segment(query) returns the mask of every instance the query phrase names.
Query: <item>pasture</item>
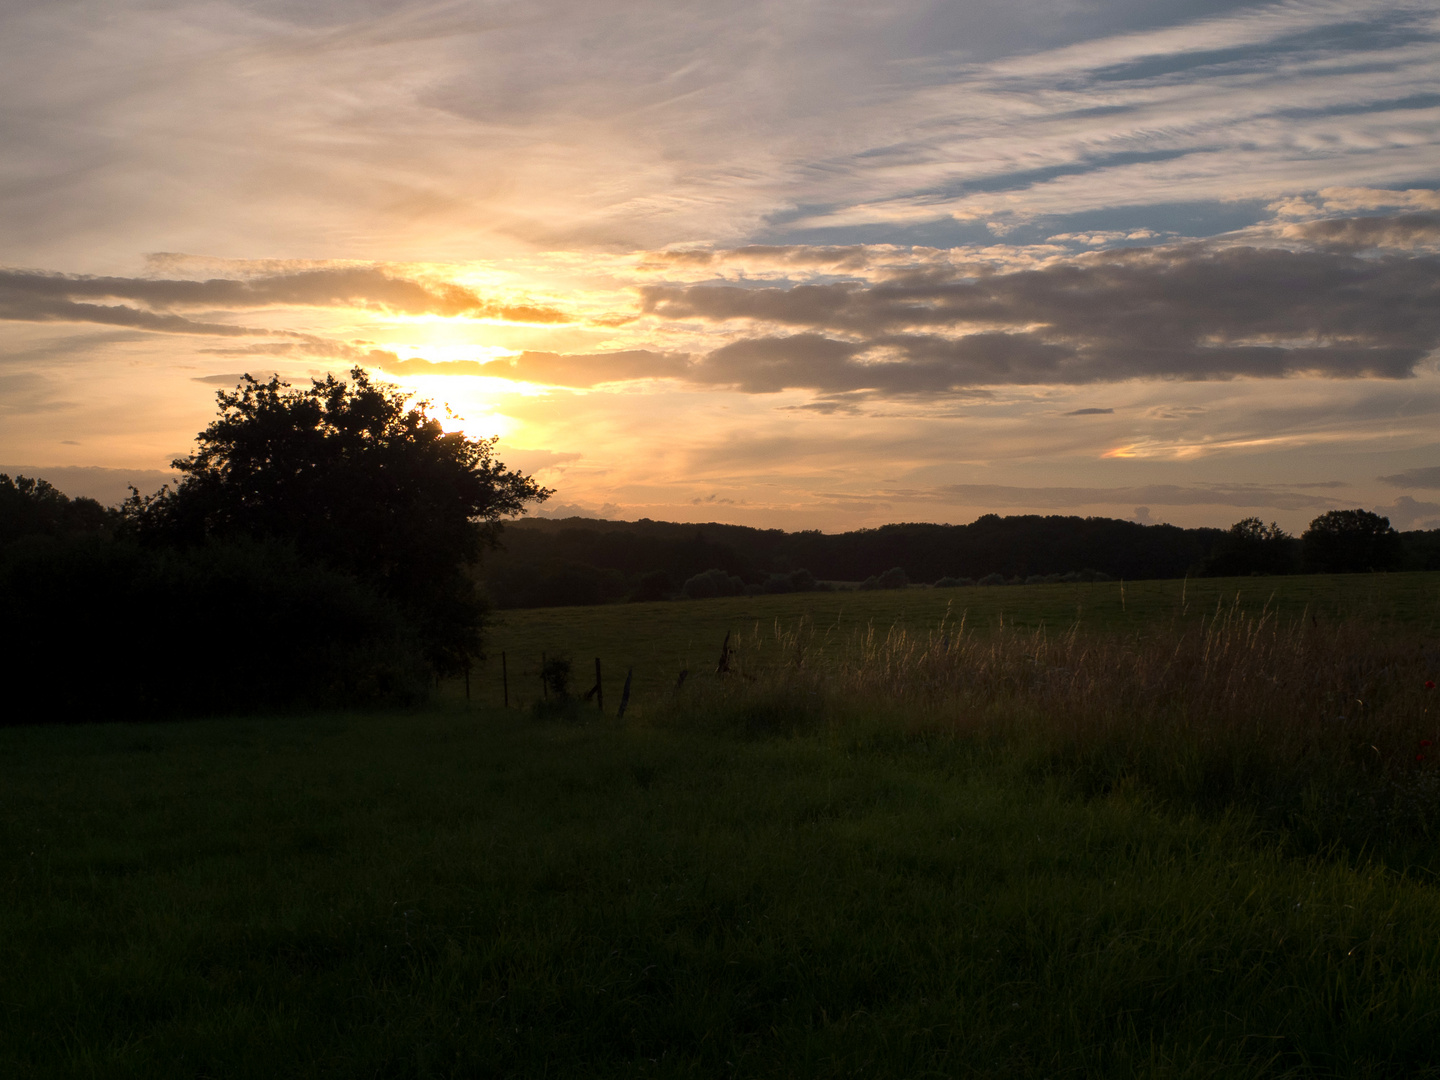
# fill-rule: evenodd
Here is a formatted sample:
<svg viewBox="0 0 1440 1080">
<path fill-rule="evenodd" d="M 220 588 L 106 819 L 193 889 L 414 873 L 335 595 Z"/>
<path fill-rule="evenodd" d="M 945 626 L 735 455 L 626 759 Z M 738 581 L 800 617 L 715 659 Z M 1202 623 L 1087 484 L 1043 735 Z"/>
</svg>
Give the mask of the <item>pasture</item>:
<svg viewBox="0 0 1440 1080">
<path fill-rule="evenodd" d="M 1248 612 L 1271 611 L 1283 618 L 1353 619 L 1419 634 L 1440 633 L 1440 573 L 1300 576 L 896 590 L 828 592 L 494 612 L 486 663 L 472 674 L 472 700 L 477 704 L 502 705 L 500 654 L 505 653 L 513 705 L 529 703 L 540 694 L 540 654 L 569 656 L 574 664 L 576 686 L 583 691 L 593 683 L 593 659 L 601 658 L 605 695 L 613 713 L 626 672 L 634 670 L 633 685 L 639 703 L 673 688 L 681 669 L 695 679 L 714 672 L 725 636 L 766 637 L 806 619 L 820 635 L 839 642 L 870 626 L 883 632 L 896 625 L 923 632 L 947 620 L 984 632 L 1001 625 L 1059 633 L 1077 625 L 1083 632 L 1152 634 L 1213 616 L 1217 610 L 1237 606 Z M 447 698 L 463 697 L 459 683 L 445 688 Z"/>
<path fill-rule="evenodd" d="M 470 709 L 451 685 L 444 701 L 419 711 L 1 728 L 0 1074 L 31 1077 L 914 1076 L 1440 1076 L 1440 892 L 1434 884 L 1440 781 L 1432 760 L 1440 575 L 1167 583 L 1120 584 L 835 594 L 507 613 L 494 652 L 568 651 L 581 689 L 591 656 L 605 660 L 607 708 L 498 709 L 487 697 L 493 664 L 473 674 Z M 634 664 L 637 687 L 630 717 L 614 720 L 621 667 Z M 731 677 L 712 675 L 725 630 L 739 638 Z M 676 695 L 673 671 L 688 664 L 697 677 Z"/>
</svg>

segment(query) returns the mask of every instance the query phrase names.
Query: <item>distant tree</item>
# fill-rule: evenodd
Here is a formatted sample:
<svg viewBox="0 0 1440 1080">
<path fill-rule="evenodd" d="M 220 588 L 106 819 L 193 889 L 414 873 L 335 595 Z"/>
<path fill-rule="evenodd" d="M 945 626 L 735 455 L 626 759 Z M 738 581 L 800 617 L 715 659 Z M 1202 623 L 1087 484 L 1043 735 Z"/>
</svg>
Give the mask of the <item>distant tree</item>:
<svg viewBox="0 0 1440 1080">
<path fill-rule="evenodd" d="M 236 390 L 219 392 L 219 417 L 197 436 L 198 451 L 172 463 L 184 476 L 176 487 L 146 497 L 134 492 L 123 508 L 127 526 L 144 541 L 183 544 L 240 537 L 288 541 L 304 556 L 355 576 L 398 604 L 416 623 L 432 663 L 441 671 L 454 671 L 478 651 L 484 606 L 470 572 L 485 547 L 494 545 L 503 519 L 550 495 L 531 478 L 509 470 L 493 456 L 495 441 L 445 431 L 424 401 L 412 404 L 398 387 L 374 382 L 357 366 L 346 383 L 331 376 L 297 389 L 275 377 L 264 383 L 246 375 Z"/>
<path fill-rule="evenodd" d="M 94 500 L 84 497 L 71 499 L 44 480 L 22 476 L 11 477 L 0 472 L 0 544 L 28 536 L 38 535 L 55 536 L 104 532 L 114 525 L 117 514 Z"/>
<path fill-rule="evenodd" d="M 862 590 L 886 589 L 899 589 L 907 587 L 909 583 L 908 576 L 903 568 L 897 566 L 887 570 L 882 574 L 868 578 L 859 585 Z"/>
<path fill-rule="evenodd" d="M 657 601 L 669 598 L 675 591 L 671 576 L 665 570 L 655 570 L 641 575 L 631 595 L 632 601 Z"/>
<path fill-rule="evenodd" d="M 1311 572 L 1356 572 L 1397 569 L 1404 560 L 1404 547 L 1399 535 L 1390 525 L 1388 518 L 1360 509 L 1330 511 L 1314 519 L 1302 537 L 1304 568 Z"/>
<path fill-rule="evenodd" d="M 890 569 L 879 575 L 876 586 L 881 589 L 897 589 L 906 588 L 909 584 L 909 579 L 904 569 L 897 566 Z"/>
<path fill-rule="evenodd" d="M 682 587 L 682 594 L 689 599 L 704 599 L 725 596 L 736 596 L 745 594 L 745 582 L 739 577 L 717 568 L 713 568 L 700 574 L 695 575 L 685 581 Z"/>
<path fill-rule="evenodd" d="M 1236 523 L 1218 538 L 1201 567 L 1201 573 L 1206 576 L 1236 576 L 1256 574 L 1284 574 L 1294 572 L 1299 563 L 1299 543 L 1275 523 L 1265 524 L 1258 517 L 1248 517 Z"/>
</svg>

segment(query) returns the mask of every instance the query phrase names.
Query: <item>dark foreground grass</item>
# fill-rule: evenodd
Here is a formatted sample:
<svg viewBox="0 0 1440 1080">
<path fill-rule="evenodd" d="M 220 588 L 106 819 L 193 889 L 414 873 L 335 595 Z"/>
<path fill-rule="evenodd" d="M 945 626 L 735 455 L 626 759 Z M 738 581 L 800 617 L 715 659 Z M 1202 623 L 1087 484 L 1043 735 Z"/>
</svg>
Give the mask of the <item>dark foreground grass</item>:
<svg viewBox="0 0 1440 1080">
<path fill-rule="evenodd" d="M 808 1076 L 1419 1076 L 1440 1074 L 1440 895 L 1428 881 L 1323 860 L 1283 858 L 1240 816 L 1168 817 L 1125 789 L 1084 803 L 956 739 L 909 737 L 864 724 L 801 737 L 746 739 L 688 730 L 680 714 L 664 727 L 538 723 L 507 713 L 435 713 L 0 731 L 0 833 L 5 869 L 0 919 L 0 1075 L 29 1077 Z"/>
</svg>

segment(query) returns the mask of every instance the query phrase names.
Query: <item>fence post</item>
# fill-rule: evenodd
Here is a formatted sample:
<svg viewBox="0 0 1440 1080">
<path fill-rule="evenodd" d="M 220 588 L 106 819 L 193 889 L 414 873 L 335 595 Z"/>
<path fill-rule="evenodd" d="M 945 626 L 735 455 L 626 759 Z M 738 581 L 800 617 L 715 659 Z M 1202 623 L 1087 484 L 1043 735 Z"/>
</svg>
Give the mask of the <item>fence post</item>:
<svg viewBox="0 0 1440 1080">
<path fill-rule="evenodd" d="M 595 657 L 595 674 L 596 680 L 595 684 L 597 703 L 599 709 L 603 714 L 603 692 L 601 672 L 601 661 L 599 657 Z"/>
<path fill-rule="evenodd" d="M 627 674 L 622 691 L 622 695 L 617 713 L 617 719 L 623 719 L 628 703 L 630 696 L 633 667 L 627 669 Z"/>
</svg>

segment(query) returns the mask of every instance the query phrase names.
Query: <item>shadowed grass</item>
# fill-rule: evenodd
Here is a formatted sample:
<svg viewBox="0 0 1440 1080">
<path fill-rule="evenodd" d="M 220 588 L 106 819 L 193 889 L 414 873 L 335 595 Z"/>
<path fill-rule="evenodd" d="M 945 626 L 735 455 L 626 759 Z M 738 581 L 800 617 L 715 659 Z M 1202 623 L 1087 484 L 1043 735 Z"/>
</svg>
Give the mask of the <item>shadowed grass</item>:
<svg viewBox="0 0 1440 1080">
<path fill-rule="evenodd" d="M 1242 810 L 1205 819 L 1161 814 L 1133 787 L 1077 802 L 1062 784 L 959 739 L 897 732 L 892 713 L 799 736 L 738 739 L 689 728 L 539 723 L 505 714 L 430 713 L 0 731 L 0 843 L 6 866 L 0 910 L 0 1073 L 34 1077 L 515 1076 L 1435 1076 L 1434 1018 L 1440 1008 L 1440 895 L 1428 885 L 1369 868 L 1282 857 Z"/>
<path fill-rule="evenodd" d="M 1134 784 L 1171 805 L 1213 813 L 1244 806 L 1307 851 L 1334 844 L 1440 869 L 1431 849 L 1440 832 L 1440 696 L 1440 650 L 1434 637 L 1366 620 L 1281 616 L 1270 610 L 1247 611 L 1236 602 L 1196 619 L 1177 619 L 1129 633 L 1015 628 L 1001 624 L 977 632 L 962 619 L 919 632 L 903 628 L 819 631 L 807 620 L 738 638 L 734 677 L 708 684 L 684 701 L 674 700 L 672 722 L 684 726 L 707 714 L 709 723 L 753 733 L 787 733 L 862 722 L 908 735 L 930 732 L 959 736 L 1091 795 Z"/>
</svg>

